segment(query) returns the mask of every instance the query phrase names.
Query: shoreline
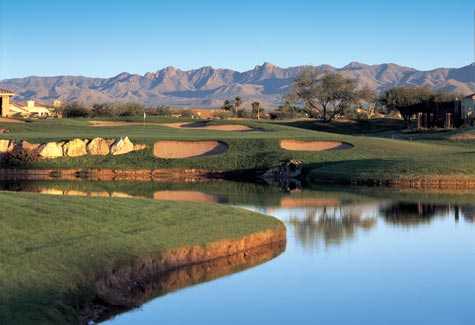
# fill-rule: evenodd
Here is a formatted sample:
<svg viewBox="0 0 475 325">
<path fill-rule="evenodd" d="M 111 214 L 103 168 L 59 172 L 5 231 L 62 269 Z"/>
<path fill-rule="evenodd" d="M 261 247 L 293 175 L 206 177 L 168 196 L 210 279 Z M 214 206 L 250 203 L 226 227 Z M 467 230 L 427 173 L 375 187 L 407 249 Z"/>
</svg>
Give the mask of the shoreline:
<svg viewBox="0 0 475 325">
<path fill-rule="evenodd" d="M 160 254 L 156 257 L 144 257 L 125 265 L 96 276 L 94 283 L 94 295 L 79 309 L 80 324 L 88 324 L 108 320 L 119 314 L 139 307 L 148 301 L 168 293 L 199 283 L 205 282 L 267 262 L 285 251 L 286 243 L 286 231 L 284 225 L 279 227 L 244 236 L 240 239 L 230 240 L 222 240 L 201 246 L 192 246 L 173 249 Z"/>
<path fill-rule="evenodd" d="M 167 182 L 194 182 L 205 181 L 215 179 L 224 179 L 224 173 L 217 171 L 212 171 L 204 169 L 182 169 L 178 168 L 168 169 L 139 169 L 135 170 L 131 169 L 99 169 L 0 169 L 0 181 L 15 181 L 13 180 L 26 181 L 65 180 L 73 181 L 79 180 L 116 181 L 144 181 Z"/>
<path fill-rule="evenodd" d="M 76 181 L 84 180 L 101 181 L 140 181 L 144 182 L 151 181 L 155 182 L 184 183 L 204 182 L 214 180 L 227 180 L 251 182 L 259 182 L 257 175 L 264 173 L 262 169 L 241 170 L 224 172 L 204 169 L 182 168 L 135 169 L 111 169 L 107 168 L 87 169 L 0 169 L 0 181 L 44 181 L 53 180 Z M 475 176 L 455 175 L 425 175 L 409 177 L 403 176 L 396 178 L 372 177 L 353 177 L 344 175 L 321 173 L 310 171 L 303 175 L 302 179 L 307 179 L 310 183 L 317 184 L 346 185 L 402 189 L 439 190 L 470 190 L 475 189 Z"/>
<path fill-rule="evenodd" d="M 310 182 L 314 184 L 322 184 L 345 185 L 375 187 L 399 189 L 438 190 L 470 190 L 475 189 L 475 176 L 455 175 L 425 175 L 409 177 L 405 176 L 401 176 L 397 178 L 360 177 L 355 177 L 339 175 L 334 175 L 314 173 L 310 175 Z"/>
</svg>

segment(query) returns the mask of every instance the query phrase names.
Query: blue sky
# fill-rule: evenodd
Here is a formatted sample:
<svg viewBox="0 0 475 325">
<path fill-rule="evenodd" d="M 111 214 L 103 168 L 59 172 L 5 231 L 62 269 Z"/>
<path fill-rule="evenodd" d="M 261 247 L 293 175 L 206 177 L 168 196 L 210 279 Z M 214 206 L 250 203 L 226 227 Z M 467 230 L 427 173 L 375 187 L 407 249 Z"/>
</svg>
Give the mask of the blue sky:
<svg viewBox="0 0 475 325">
<path fill-rule="evenodd" d="M 94 0 L 69 1 L 65 0 L 0 0 L 0 79 L 33 75 L 54 75 L 67 74 L 93 76 L 112 76 L 124 71 L 141 74 L 171 65 L 184 69 L 208 66 L 231 68 L 244 71 L 264 62 L 270 62 L 283 67 L 305 64 L 329 64 L 340 67 L 354 60 L 370 64 L 392 62 L 425 70 L 437 67 L 459 67 L 473 62 L 473 0 L 430 1 L 344 0 L 339 1 L 303 0 L 278 1 L 260 0 L 249 1 L 185 0 Z"/>
</svg>

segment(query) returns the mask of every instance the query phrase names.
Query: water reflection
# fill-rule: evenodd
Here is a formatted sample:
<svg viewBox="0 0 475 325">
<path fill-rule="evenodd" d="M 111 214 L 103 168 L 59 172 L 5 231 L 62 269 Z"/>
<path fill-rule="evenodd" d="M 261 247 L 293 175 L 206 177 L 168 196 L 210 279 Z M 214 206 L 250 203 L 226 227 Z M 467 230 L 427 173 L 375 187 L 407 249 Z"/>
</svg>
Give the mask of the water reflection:
<svg viewBox="0 0 475 325">
<path fill-rule="evenodd" d="M 150 300 L 187 287 L 206 282 L 251 268 L 263 263 L 267 262 L 281 254 L 285 249 L 285 242 L 279 242 L 259 247 L 230 256 L 216 259 L 207 262 L 181 267 L 173 271 L 158 273 L 153 269 L 157 266 L 149 263 L 140 263 L 122 270 L 115 270 L 113 274 L 107 274 L 98 279 L 95 284 L 97 296 L 93 303 L 83 307 L 81 318 L 84 323 L 99 322 L 110 319 L 116 315 L 138 307 Z"/>
<path fill-rule="evenodd" d="M 32 192 L 54 195 L 99 197 L 138 198 L 152 198 L 158 200 L 187 201 L 228 204 L 246 207 L 267 214 L 277 216 L 286 222 L 293 230 L 297 239 L 307 248 L 340 244 L 344 241 L 354 238 L 360 229 L 366 231 L 373 229 L 380 217 L 387 225 L 410 227 L 427 224 L 438 218 L 452 217 L 457 221 L 462 219 L 467 222 L 475 223 L 475 205 L 466 203 L 433 203 L 424 196 L 424 200 L 417 200 L 417 194 L 412 201 L 405 197 L 400 200 L 392 193 L 382 198 L 371 193 L 357 194 L 339 189 L 327 192 L 306 190 L 294 193 L 282 192 L 278 188 L 252 184 L 220 181 L 195 184 L 165 184 L 149 182 L 131 182 L 57 181 L 20 182 L 4 181 L 0 183 L 0 190 Z"/>
<path fill-rule="evenodd" d="M 434 220 L 432 219 L 441 218 L 454 217 L 456 222 L 460 220 L 461 215 L 468 221 L 473 220 L 473 213 L 475 210 L 473 206 L 462 206 L 446 204 L 428 204 L 420 202 L 398 202 L 381 209 L 380 212 L 383 217 L 388 224 L 410 227 L 417 226 L 423 224 L 429 224 Z"/>
<path fill-rule="evenodd" d="M 286 224 L 288 237 L 285 252 L 272 262 L 211 284 L 207 284 L 164 297 L 143 305 L 140 312 L 124 314 L 111 320 L 116 324 L 222 324 L 231 319 L 237 323 L 252 323 L 391 324 L 471 324 L 475 318 L 469 306 L 475 288 L 470 278 L 473 267 L 473 258 L 475 215 L 475 194 L 456 195 L 411 193 L 358 188 L 328 188 L 286 193 L 277 188 L 250 184 L 217 181 L 197 184 L 170 184 L 122 182 L 73 182 L 0 183 L 0 189 L 6 190 L 39 192 L 44 194 L 139 198 L 228 204 L 243 207 L 277 217 Z M 96 320 L 104 320 L 181 288 L 208 281 L 266 262 L 281 252 L 277 250 L 251 256 L 241 255 L 228 259 L 185 268 L 156 277 L 147 273 L 134 283 L 119 281 L 109 276 L 97 281 L 97 287 L 100 293 L 95 305 L 85 309 L 85 314 Z M 344 306 L 347 313 L 338 312 L 338 306 Z"/>
<path fill-rule="evenodd" d="M 319 247 L 321 242 L 326 246 L 335 245 L 339 245 L 345 240 L 353 238 L 358 230 L 369 230 L 376 225 L 376 218 L 370 217 L 363 217 L 356 211 L 350 208 L 326 206 L 321 208 L 311 208 L 305 209 L 303 218 L 294 215 L 289 217 L 289 222 L 293 227 L 296 239 L 306 248 L 313 249 Z"/>
</svg>

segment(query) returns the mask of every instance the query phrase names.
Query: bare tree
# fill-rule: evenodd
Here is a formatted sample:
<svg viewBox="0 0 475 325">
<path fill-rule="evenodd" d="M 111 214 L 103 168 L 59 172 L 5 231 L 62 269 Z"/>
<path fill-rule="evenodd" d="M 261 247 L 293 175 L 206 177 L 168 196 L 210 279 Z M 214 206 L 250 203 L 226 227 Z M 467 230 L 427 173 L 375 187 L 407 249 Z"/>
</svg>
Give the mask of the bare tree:
<svg viewBox="0 0 475 325">
<path fill-rule="evenodd" d="M 304 104 L 304 108 L 310 117 L 320 118 L 324 121 L 331 121 L 338 115 L 343 114 L 345 110 L 351 107 L 359 101 L 361 94 L 357 89 L 356 80 L 346 78 L 339 74 L 333 73 L 327 74 L 322 77 L 315 69 L 309 68 L 303 71 L 295 80 L 290 96 L 300 101 Z"/>
</svg>

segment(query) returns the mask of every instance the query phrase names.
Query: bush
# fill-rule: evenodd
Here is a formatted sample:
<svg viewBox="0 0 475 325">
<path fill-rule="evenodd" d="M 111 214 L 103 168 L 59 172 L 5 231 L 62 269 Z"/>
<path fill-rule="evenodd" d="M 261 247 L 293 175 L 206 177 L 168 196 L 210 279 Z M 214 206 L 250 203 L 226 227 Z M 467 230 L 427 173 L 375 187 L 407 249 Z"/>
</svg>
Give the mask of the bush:
<svg viewBox="0 0 475 325">
<path fill-rule="evenodd" d="M 2 167 L 15 168 L 24 168 L 29 167 L 39 159 L 39 154 L 35 151 L 27 151 L 23 149 L 18 149 L 20 150 L 15 150 L 11 152 L 6 153 L 1 157 L 0 163 Z"/>
<path fill-rule="evenodd" d="M 150 115 L 155 116 L 167 116 L 167 117 L 172 115 L 172 110 L 167 106 L 159 106 L 157 107 L 151 108 L 146 112 Z"/>
<path fill-rule="evenodd" d="M 216 113 L 215 112 L 215 117 L 219 119 L 228 119 L 232 117 L 233 116 L 232 112 L 228 111 L 221 111 Z"/>
<path fill-rule="evenodd" d="M 254 117 L 252 113 L 253 112 L 248 111 L 243 109 L 244 110 L 239 110 L 237 113 L 237 117 L 242 118 L 252 118 Z"/>
<path fill-rule="evenodd" d="M 64 108 L 63 113 L 63 117 L 68 118 L 72 118 L 87 117 L 91 115 L 91 110 L 85 106 L 79 103 L 75 102 L 73 103 L 67 104 Z"/>
<path fill-rule="evenodd" d="M 109 104 L 105 103 L 103 104 L 94 104 L 92 107 L 92 112 L 91 112 L 93 117 L 111 117 L 115 115 L 114 108 L 112 104 Z"/>
<path fill-rule="evenodd" d="M 113 110 L 116 116 L 126 117 L 133 116 L 138 116 L 143 114 L 145 108 L 144 105 L 137 103 L 122 103 L 118 104 L 113 104 L 114 109 Z"/>
</svg>

